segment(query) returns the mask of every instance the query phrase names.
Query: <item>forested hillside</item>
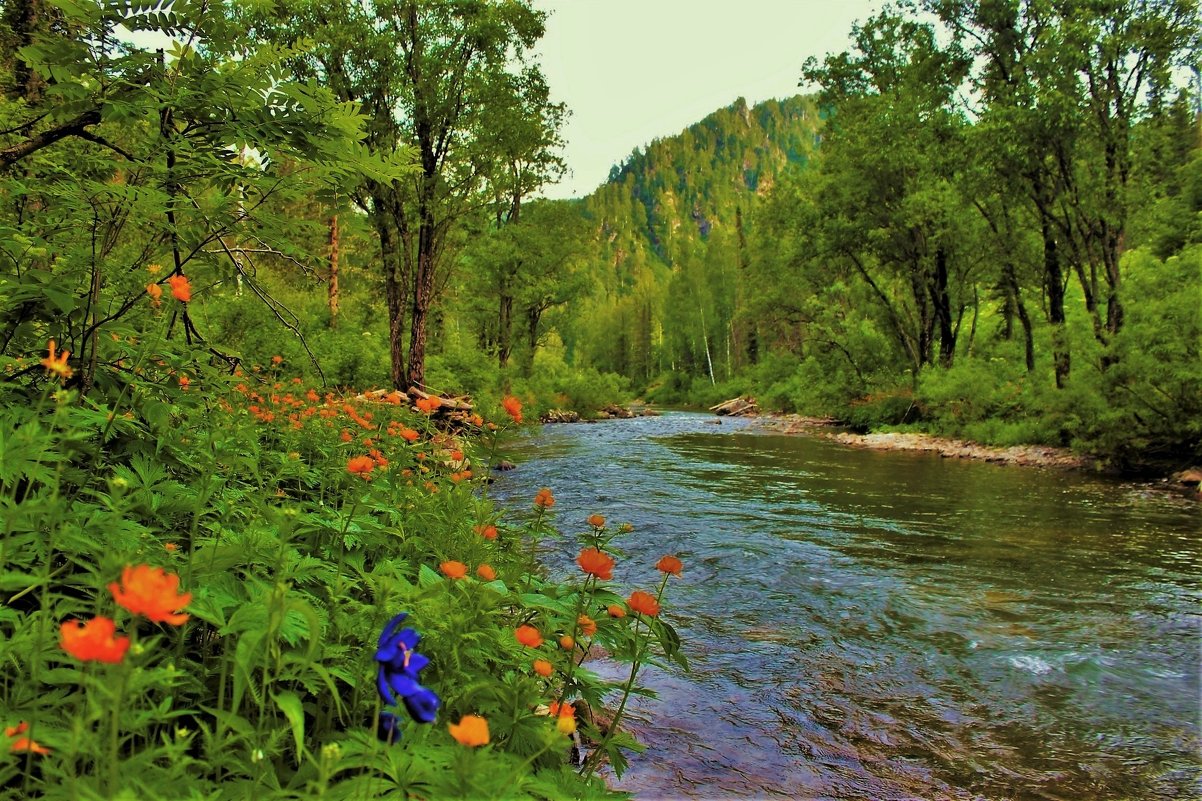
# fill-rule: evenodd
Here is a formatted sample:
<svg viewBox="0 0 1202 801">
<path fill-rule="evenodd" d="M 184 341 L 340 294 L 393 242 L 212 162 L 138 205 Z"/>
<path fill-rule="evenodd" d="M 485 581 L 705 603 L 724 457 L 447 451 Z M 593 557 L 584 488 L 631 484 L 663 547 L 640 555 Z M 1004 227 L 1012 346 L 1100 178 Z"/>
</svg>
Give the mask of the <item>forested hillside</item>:
<svg viewBox="0 0 1202 801">
<path fill-rule="evenodd" d="M 572 315 L 581 324 L 564 328 L 569 347 L 588 363 L 629 376 L 644 385 L 665 371 L 728 377 L 754 360 L 757 346 L 754 322 L 738 315 L 746 300 L 748 256 L 746 216 L 788 168 L 804 169 L 818 141 L 819 115 L 812 100 L 797 97 L 749 106 L 741 99 L 673 137 L 661 139 L 631 154 L 581 206 L 595 238 L 588 256 L 596 267 L 595 283 L 587 300 L 593 314 Z"/>
<path fill-rule="evenodd" d="M 904 424 L 1000 444 L 1031 442 L 1070 445 L 1126 463 L 1152 457 L 1188 460 L 1202 437 L 1202 331 L 1199 274 L 1202 269 L 1202 160 L 1198 99 L 1181 67 L 1197 57 L 1197 22 L 1189 5 L 1170 3 L 1061 14 L 1054 4 L 1026 3 L 1009 15 L 962 4 L 931 2 L 937 25 L 888 10 L 853 29 L 851 50 L 806 63 L 804 78 L 816 95 L 747 108 L 741 101 L 681 133 L 637 151 L 580 205 L 591 231 L 583 257 L 592 286 L 566 308 L 559 330 L 575 362 L 622 373 L 656 399 L 700 402 L 751 391 L 773 408 L 831 415 L 864 427 Z"/>
</svg>

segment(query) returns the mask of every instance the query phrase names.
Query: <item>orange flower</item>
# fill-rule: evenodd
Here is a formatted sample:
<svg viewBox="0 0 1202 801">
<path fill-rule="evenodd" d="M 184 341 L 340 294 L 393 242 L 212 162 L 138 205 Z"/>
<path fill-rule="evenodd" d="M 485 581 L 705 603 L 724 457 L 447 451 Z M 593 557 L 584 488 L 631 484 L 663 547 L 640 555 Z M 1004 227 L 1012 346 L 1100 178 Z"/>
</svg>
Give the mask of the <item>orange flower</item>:
<svg viewBox="0 0 1202 801">
<path fill-rule="evenodd" d="M 533 670 L 539 675 L 545 678 L 550 677 L 553 672 L 553 665 L 547 660 L 538 659 L 533 661 Z"/>
<path fill-rule="evenodd" d="M 178 544 L 174 542 L 167 542 L 163 544 L 166 551 L 171 552 L 176 552 L 178 549 Z"/>
<path fill-rule="evenodd" d="M 537 492 L 534 501 L 534 506 L 545 509 L 549 508 L 555 504 L 555 500 L 550 489 L 544 487 Z"/>
<path fill-rule="evenodd" d="M 187 375 L 179 375 L 179 384 L 182 391 L 187 391 L 190 384 L 190 380 Z"/>
<path fill-rule="evenodd" d="M 348 459 L 347 470 L 353 474 L 359 474 L 366 479 L 375 467 L 375 462 L 370 456 L 362 455 Z"/>
<path fill-rule="evenodd" d="M 515 638 L 522 644 L 527 647 L 536 648 L 542 645 L 543 640 L 540 634 L 536 628 L 530 625 L 521 625 L 515 631 Z"/>
<path fill-rule="evenodd" d="M 167 283 L 170 285 L 172 294 L 175 299 L 185 303 L 191 301 L 191 287 L 188 278 L 181 274 L 173 275 L 167 279 Z"/>
<path fill-rule="evenodd" d="M 283 357 L 280 355 L 274 355 L 270 358 L 273 365 L 280 365 L 283 361 Z"/>
<path fill-rule="evenodd" d="M 522 423 L 522 405 L 519 399 L 513 396 L 506 396 L 502 401 L 502 405 L 505 411 L 515 423 Z"/>
<path fill-rule="evenodd" d="M 617 618 L 623 618 L 626 616 L 626 612 L 624 608 L 617 604 L 612 604 L 607 607 L 607 612 L 610 617 Z"/>
<path fill-rule="evenodd" d="M 440 563 L 440 570 L 443 574 L 452 579 L 460 579 L 466 576 L 467 572 L 467 566 L 462 562 L 450 560 L 452 561 L 445 561 Z"/>
<path fill-rule="evenodd" d="M 158 307 L 161 303 L 162 289 L 157 283 L 152 282 L 146 286 L 146 291 L 151 300 L 151 304 Z"/>
<path fill-rule="evenodd" d="M 16 727 L 5 727 L 5 736 L 10 738 L 17 737 L 10 745 L 9 752 L 16 753 L 30 752 L 44 755 L 49 754 L 50 750 L 28 737 L 23 736 L 29 727 L 27 721 L 21 721 Z"/>
<path fill-rule="evenodd" d="M 596 633 L 597 625 L 593 619 L 586 615 L 581 614 L 578 618 L 578 626 L 580 633 L 586 636 L 592 636 Z"/>
<path fill-rule="evenodd" d="M 70 354 L 68 351 L 64 351 L 56 357 L 56 342 L 52 338 L 48 343 L 48 356 L 40 362 L 44 366 L 48 373 L 57 375 L 63 380 L 69 379 L 73 374 L 73 369 L 67 364 L 67 360 Z"/>
<path fill-rule="evenodd" d="M 659 559 L 656 565 L 656 569 L 666 574 L 680 576 L 683 568 L 681 560 L 675 556 L 665 555 Z"/>
<path fill-rule="evenodd" d="M 498 532 L 495 525 L 489 524 L 490 525 L 476 526 L 475 525 L 474 530 L 483 537 L 490 540 L 495 540 Z"/>
<path fill-rule="evenodd" d="M 476 414 L 474 414 L 469 417 L 468 422 L 472 425 L 476 427 L 482 427 L 484 423 L 483 418 Z"/>
<path fill-rule="evenodd" d="M 353 437 L 349 430 L 343 429 L 340 434 L 340 439 L 344 442 L 348 442 L 352 441 Z"/>
<path fill-rule="evenodd" d="M 415 430 L 405 427 L 400 430 L 399 436 L 409 442 L 415 442 L 421 435 Z"/>
<path fill-rule="evenodd" d="M 155 568 L 148 565 L 126 566 L 122 574 L 120 587 L 116 582 L 107 585 L 117 603 L 133 614 L 141 614 L 155 622 L 183 625 L 190 616 L 177 611 L 188 605 L 192 598 L 191 593 L 179 593 L 179 575 L 166 573 L 162 568 Z"/>
<path fill-rule="evenodd" d="M 552 701 L 549 705 L 550 714 L 556 718 L 556 722 L 557 728 L 562 734 L 569 735 L 576 731 L 577 726 L 575 718 L 575 712 L 574 707 L 570 704 L 559 704 L 558 702 Z"/>
<path fill-rule="evenodd" d="M 557 701 L 552 701 L 548 704 L 549 714 L 554 717 L 575 717 L 575 711 L 574 706 L 570 703 L 561 703 Z"/>
<path fill-rule="evenodd" d="M 583 572 L 590 574 L 602 580 L 610 580 L 615 563 L 614 559 L 595 548 L 588 548 L 581 551 L 576 561 Z"/>
<path fill-rule="evenodd" d="M 448 728 L 453 738 L 461 744 L 470 747 L 482 746 L 489 742 L 489 731 L 486 719 L 480 716 L 470 714 L 462 716 L 458 724 L 448 724 Z"/>
<path fill-rule="evenodd" d="M 431 414 L 442 405 L 442 399 L 436 396 L 431 396 L 428 398 L 419 398 L 415 404 L 420 411 L 426 414 Z"/>
<path fill-rule="evenodd" d="M 599 514 L 593 514 L 587 518 L 587 524 L 594 528 L 600 529 L 604 527 L 606 522 L 606 518 Z"/>
<path fill-rule="evenodd" d="M 655 597 L 648 593 L 640 590 L 633 592 L 626 602 L 632 611 L 652 617 L 657 616 L 660 610 L 659 605 Z"/>
<path fill-rule="evenodd" d="M 496 579 L 497 575 L 494 569 L 490 566 L 486 564 L 481 564 L 476 570 L 477 576 L 483 580 L 488 581 L 492 581 Z"/>
<path fill-rule="evenodd" d="M 106 617 L 96 617 L 86 622 L 71 620 L 63 623 L 60 628 L 60 647 L 70 655 L 82 661 L 95 661 L 112 664 L 121 663 L 130 644 L 129 637 L 115 637 L 115 621 Z"/>
</svg>

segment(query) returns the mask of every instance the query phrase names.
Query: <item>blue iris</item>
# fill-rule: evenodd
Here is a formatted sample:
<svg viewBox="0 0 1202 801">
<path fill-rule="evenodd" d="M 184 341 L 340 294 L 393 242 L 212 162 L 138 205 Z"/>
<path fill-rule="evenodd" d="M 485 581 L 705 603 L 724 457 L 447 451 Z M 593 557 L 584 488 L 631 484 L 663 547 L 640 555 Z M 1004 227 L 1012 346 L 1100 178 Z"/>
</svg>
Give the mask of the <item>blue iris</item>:
<svg viewBox="0 0 1202 801">
<path fill-rule="evenodd" d="M 377 679 L 377 689 L 384 704 L 392 707 L 402 701 L 412 719 L 424 723 L 433 722 L 441 700 L 434 692 L 420 684 L 418 673 L 429 663 L 429 659 L 416 651 L 420 636 L 413 628 L 399 628 L 407 617 L 407 613 L 400 613 L 387 623 L 381 633 L 375 659 L 379 664 Z M 392 712 L 382 712 L 378 724 L 378 735 L 388 743 L 399 741 L 401 735 L 400 720 Z"/>
</svg>

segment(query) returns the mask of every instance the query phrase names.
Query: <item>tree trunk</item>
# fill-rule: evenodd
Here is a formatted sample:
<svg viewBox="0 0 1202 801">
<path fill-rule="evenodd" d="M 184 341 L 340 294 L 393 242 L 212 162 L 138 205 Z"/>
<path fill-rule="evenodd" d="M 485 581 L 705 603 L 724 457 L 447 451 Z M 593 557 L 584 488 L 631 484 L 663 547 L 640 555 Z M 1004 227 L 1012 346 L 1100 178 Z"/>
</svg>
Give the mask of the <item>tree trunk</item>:
<svg viewBox="0 0 1202 801">
<path fill-rule="evenodd" d="M 935 253 L 935 268 L 931 293 L 935 319 L 938 323 L 940 343 L 940 362 L 945 367 L 951 367 L 954 358 L 956 342 L 956 336 L 953 325 L 948 284 L 947 252 L 940 246 Z"/>
<path fill-rule="evenodd" d="M 329 325 L 331 329 L 336 328 L 339 308 L 339 231 L 337 214 L 332 214 L 329 219 L 329 264 L 328 297 Z"/>
<path fill-rule="evenodd" d="M 1064 285 L 1063 272 L 1052 222 L 1047 215 L 1041 212 L 1040 217 L 1044 251 L 1044 282 L 1048 300 L 1048 317 L 1053 329 L 1053 356 L 1056 386 L 1063 389 L 1070 373 L 1071 363 L 1064 307 Z"/>
<path fill-rule="evenodd" d="M 390 375 L 394 389 L 406 389 L 403 340 L 405 324 L 404 299 L 406 286 L 402 276 L 399 243 L 391 215 L 380 207 L 388 204 L 373 196 L 373 203 L 376 207 L 373 218 L 380 240 L 381 264 L 385 281 L 385 293 L 389 319 Z"/>
<path fill-rule="evenodd" d="M 498 322 L 498 363 L 501 368 L 505 368 L 511 355 L 512 345 L 512 317 L 514 298 L 509 293 L 508 287 L 504 285 L 501 287 Z"/>
<path fill-rule="evenodd" d="M 1007 299 L 1007 306 L 1019 319 L 1023 330 L 1026 368 L 1028 373 L 1033 373 L 1035 369 L 1035 356 L 1031 321 L 1021 297 L 1021 290 L 1018 282 L 1014 264 L 1007 260 L 1002 266 L 1003 284 Z M 1008 319 L 1008 329 L 1012 325 Z"/>
</svg>

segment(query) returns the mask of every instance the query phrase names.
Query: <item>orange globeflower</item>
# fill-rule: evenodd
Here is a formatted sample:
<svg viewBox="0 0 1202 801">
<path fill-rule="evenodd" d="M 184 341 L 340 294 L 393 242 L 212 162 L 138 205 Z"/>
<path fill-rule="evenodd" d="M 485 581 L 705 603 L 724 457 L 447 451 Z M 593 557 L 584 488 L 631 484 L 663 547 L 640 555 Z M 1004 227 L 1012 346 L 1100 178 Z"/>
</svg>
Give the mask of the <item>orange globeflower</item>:
<svg viewBox="0 0 1202 801">
<path fill-rule="evenodd" d="M 426 414 L 431 414 L 442 405 L 442 399 L 436 396 L 431 396 L 428 398 L 419 398 L 415 404 L 420 411 Z"/>
<path fill-rule="evenodd" d="M 486 539 L 492 540 L 496 539 L 498 533 L 495 525 L 490 524 L 486 525 L 480 526 L 475 526 L 474 530 L 479 534 Z"/>
<path fill-rule="evenodd" d="M 534 506 L 545 509 L 549 508 L 555 504 L 555 500 L 550 489 L 544 487 L 537 492 L 534 501 Z"/>
<path fill-rule="evenodd" d="M 560 647 L 566 650 L 572 650 L 575 648 L 576 642 L 574 638 L 569 635 L 563 635 L 559 640 Z"/>
<path fill-rule="evenodd" d="M 158 306 L 161 304 L 162 288 L 156 283 L 153 282 L 147 285 L 146 290 L 153 306 Z"/>
<path fill-rule="evenodd" d="M 155 568 L 148 565 L 126 566 L 122 574 L 121 584 L 114 582 L 107 585 L 118 604 L 134 614 L 141 614 L 155 622 L 183 625 L 190 616 L 177 611 L 188 605 L 192 598 L 191 593 L 179 593 L 179 575 L 166 573 L 162 568 Z"/>
<path fill-rule="evenodd" d="M 550 715 L 556 718 L 556 722 L 557 728 L 562 734 L 569 735 L 576 731 L 575 710 L 572 704 L 561 704 L 553 700 L 549 705 L 549 709 Z"/>
<path fill-rule="evenodd" d="M 278 365 L 282 364 L 283 360 L 282 356 L 277 354 L 271 357 L 271 361 L 273 365 Z"/>
<path fill-rule="evenodd" d="M 593 514 L 587 518 L 587 522 L 591 527 L 599 529 L 604 528 L 606 522 L 606 518 L 599 514 Z"/>
<path fill-rule="evenodd" d="M 453 738 L 461 744 L 470 747 L 482 746 L 489 742 L 489 731 L 486 719 L 480 716 L 470 714 L 462 716 L 458 724 L 448 724 L 448 728 Z"/>
<path fill-rule="evenodd" d="M 536 628 L 530 625 L 521 625 L 515 631 L 515 638 L 522 644 L 528 647 L 536 648 L 542 645 L 543 640 L 540 634 Z"/>
<path fill-rule="evenodd" d="M 595 548 L 588 548 L 581 551 L 576 561 L 583 572 L 590 574 L 602 580 L 612 580 L 612 573 L 615 563 L 614 559 Z"/>
<path fill-rule="evenodd" d="M 467 566 L 462 562 L 450 560 L 441 562 L 439 567 L 442 573 L 448 577 L 454 579 L 460 579 L 466 576 L 467 572 Z"/>
<path fill-rule="evenodd" d="M 533 670 L 539 675 L 545 678 L 550 677 L 553 671 L 553 665 L 547 660 L 538 659 L 533 661 Z"/>
<path fill-rule="evenodd" d="M 56 342 L 52 338 L 48 343 L 48 356 L 40 362 L 44 366 L 48 373 L 55 374 L 64 380 L 71 378 L 73 374 L 73 369 L 66 363 L 71 352 L 63 351 L 56 357 Z"/>
<path fill-rule="evenodd" d="M 166 280 L 170 286 L 172 294 L 175 299 L 185 303 L 191 301 L 191 287 L 188 278 L 181 274 L 173 275 Z"/>
<path fill-rule="evenodd" d="M 522 405 L 519 399 L 513 396 L 506 396 L 502 401 L 502 405 L 505 411 L 515 423 L 522 423 Z"/>
<path fill-rule="evenodd" d="M 353 457 L 348 460 L 347 467 L 348 472 L 355 474 L 360 474 L 364 479 L 368 478 L 375 467 L 375 462 L 370 456 L 364 455 Z"/>
<path fill-rule="evenodd" d="M 586 615 L 582 614 L 578 616 L 578 626 L 580 633 L 586 636 L 593 636 L 597 630 L 597 624 L 593 619 Z"/>
<path fill-rule="evenodd" d="M 610 617 L 617 618 L 623 618 L 626 616 L 626 612 L 624 608 L 617 604 L 612 604 L 607 607 L 607 612 Z"/>
<path fill-rule="evenodd" d="M 480 564 L 476 570 L 477 576 L 483 580 L 488 581 L 492 581 L 496 579 L 497 575 L 494 569 L 490 566 L 486 564 Z"/>
<path fill-rule="evenodd" d="M 675 556 L 665 555 L 656 564 L 656 569 L 666 574 L 680 576 L 683 568 L 681 560 Z"/>
<path fill-rule="evenodd" d="M 5 736 L 10 738 L 17 737 L 10 745 L 10 752 L 15 753 L 30 752 L 44 755 L 49 754 L 50 750 L 23 734 L 28 731 L 29 726 L 26 721 L 21 721 L 16 727 L 5 727 Z"/>
<path fill-rule="evenodd" d="M 60 647 L 70 655 L 82 661 L 96 661 L 111 664 L 121 663 L 130 645 L 130 639 L 124 636 L 115 637 L 115 621 L 106 617 L 96 617 L 86 622 L 72 620 L 62 623 L 60 629 Z"/>
<path fill-rule="evenodd" d="M 660 610 L 659 605 L 655 597 L 648 593 L 640 590 L 633 592 L 626 602 L 632 611 L 652 617 L 657 616 Z"/>
</svg>

